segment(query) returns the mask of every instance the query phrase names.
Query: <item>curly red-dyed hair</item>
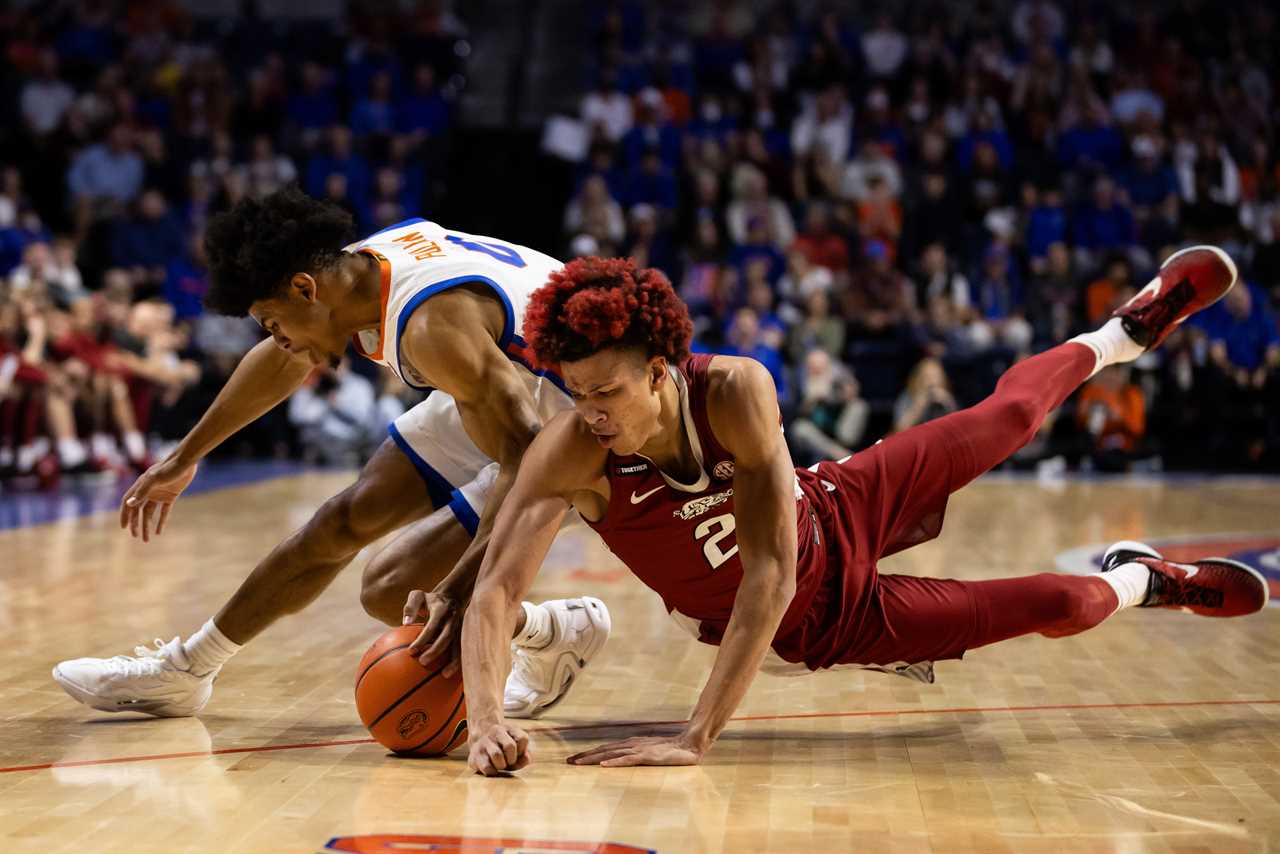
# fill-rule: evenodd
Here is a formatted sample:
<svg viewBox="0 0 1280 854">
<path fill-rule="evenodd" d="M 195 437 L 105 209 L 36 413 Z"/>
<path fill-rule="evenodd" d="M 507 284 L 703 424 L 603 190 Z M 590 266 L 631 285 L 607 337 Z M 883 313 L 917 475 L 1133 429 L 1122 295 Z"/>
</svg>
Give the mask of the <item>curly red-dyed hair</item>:
<svg viewBox="0 0 1280 854">
<path fill-rule="evenodd" d="M 636 347 L 646 350 L 648 357 L 661 356 L 676 364 L 688 356 L 693 327 L 687 309 L 664 274 L 653 268 L 638 269 L 631 259 L 578 258 L 551 275 L 549 282 L 533 293 L 524 320 L 524 335 L 543 368 L 584 358 L 611 346 Z"/>
</svg>

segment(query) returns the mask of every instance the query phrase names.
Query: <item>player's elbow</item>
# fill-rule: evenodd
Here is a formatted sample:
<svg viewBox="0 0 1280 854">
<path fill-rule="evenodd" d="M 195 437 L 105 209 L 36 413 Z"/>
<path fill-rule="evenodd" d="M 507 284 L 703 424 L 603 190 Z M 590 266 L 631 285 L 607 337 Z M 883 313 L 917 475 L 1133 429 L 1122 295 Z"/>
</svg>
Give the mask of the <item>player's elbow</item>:
<svg viewBox="0 0 1280 854">
<path fill-rule="evenodd" d="M 789 562 L 783 561 L 772 562 L 767 568 L 763 568 L 754 580 L 754 585 L 757 595 L 757 600 L 770 607 L 785 610 L 795 596 L 796 590 L 795 560 Z"/>
</svg>

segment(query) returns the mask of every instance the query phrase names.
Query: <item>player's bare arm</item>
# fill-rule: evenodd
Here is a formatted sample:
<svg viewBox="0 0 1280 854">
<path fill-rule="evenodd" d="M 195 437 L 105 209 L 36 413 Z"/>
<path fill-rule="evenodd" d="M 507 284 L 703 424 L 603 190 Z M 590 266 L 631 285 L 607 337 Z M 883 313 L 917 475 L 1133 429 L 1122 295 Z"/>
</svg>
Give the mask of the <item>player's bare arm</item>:
<svg viewBox="0 0 1280 854">
<path fill-rule="evenodd" d="M 274 339 L 263 339 L 244 356 L 207 411 L 173 451 L 142 474 L 122 497 L 119 524 L 147 543 L 152 535 L 162 533 L 173 504 L 195 476 L 198 462 L 227 438 L 271 409 L 294 392 L 314 367 L 310 360 L 276 345 Z"/>
<path fill-rule="evenodd" d="M 462 286 L 431 297 L 410 319 L 401 343 L 402 355 L 431 385 L 455 397 L 464 428 L 477 446 L 500 465 L 499 473 L 480 518 L 476 535 L 450 574 L 431 592 L 413 590 L 405 607 L 406 622 L 421 617 L 427 623 L 413 647 L 427 662 L 445 651 L 457 637 L 461 624 L 461 610 L 467 606 L 491 534 L 494 520 L 510 489 L 525 451 L 541 427 L 533 398 L 514 365 L 497 345 L 505 320 L 505 310 L 492 294 L 481 288 Z M 455 657 L 448 670 L 451 674 L 458 663 Z"/>
<path fill-rule="evenodd" d="M 708 411 L 713 432 L 735 459 L 734 490 L 739 551 L 744 577 L 711 673 L 684 731 L 674 736 L 639 737 L 600 746 L 569 757 L 569 763 L 611 766 L 696 764 L 715 741 L 744 696 L 765 657 L 795 591 L 797 535 L 794 471 L 779 423 L 776 389 L 766 368 L 751 359 L 719 356 L 713 363 Z"/>
<path fill-rule="evenodd" d="M 603 515 L 609 486 L 602 476 L 607 452 L 597 443 L 576 412 L 565 412 L 551 420 L 529 447 L 504 507 L 498 513 L 493 531 L 494 547 L 485 554 L 462 630 L 462 667 L 467 690 L 470 768 L 487 776 L 518 770 L 529 763 L 528 740 L 523 731 L 503 720 L 502 687 L 509 668 L 509 643 L 522 599 L 529 590 L 571 503 L 587 514 Z"/>
</svg>

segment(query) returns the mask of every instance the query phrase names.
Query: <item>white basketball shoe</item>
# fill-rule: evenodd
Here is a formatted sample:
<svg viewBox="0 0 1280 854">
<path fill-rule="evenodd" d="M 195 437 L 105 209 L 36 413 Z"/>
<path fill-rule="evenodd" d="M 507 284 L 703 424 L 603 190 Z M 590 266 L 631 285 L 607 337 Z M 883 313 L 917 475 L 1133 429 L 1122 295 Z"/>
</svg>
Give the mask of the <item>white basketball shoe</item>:
<svg viewBox="0 0 1280 854">
<path fill-rule="evenodd" d="M 544 602 L 536 607 L 543 609 L 549 616 L 553 639 L 544 647 L 535 650 L 512 644 L 512 670 L 507 680 L 504 695 L 504 713 L 509 718 L 536 718 L 561 701 L 567 694 L 578 675 L 603 647 L 610 634 L 611 621 L 608 609 L 602 601 L 593 597 L 582 597 Z"/>
<path fill-rule="evenodd" d="M 108 659 L 80 658 L 59 663 L 52 670 L 53 679 L 74 699 L 95 709 L 108 712 L 138 712 L 160 717 L 183 717 L 197 714 L 209 701 L 217 670 L 199 677 L 189 672 L 190 665 L 179 637 L 167 643 L 155 639 L 154 648 L 139 646 L 135 648 L 135 656 L 116 656 Z"/>
</svg>

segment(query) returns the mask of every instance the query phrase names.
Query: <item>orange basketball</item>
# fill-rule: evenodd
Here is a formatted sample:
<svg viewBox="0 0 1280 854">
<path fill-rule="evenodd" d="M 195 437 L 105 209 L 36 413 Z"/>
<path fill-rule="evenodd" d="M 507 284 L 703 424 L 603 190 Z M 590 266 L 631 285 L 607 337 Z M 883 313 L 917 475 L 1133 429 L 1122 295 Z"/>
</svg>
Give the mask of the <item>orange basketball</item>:
<svg viewBox="0 0 1280 854">
<path fill-rule="evenodd" d="M 440 756 L 464 743 L 466 735 L 466 708 L 461 672 L 448 679 L 442 675 L 445 661 L 434 662 L 428 667 L 423 667 L 407 648 L 422 630 L 422 624 L 412 624 L 391 629 L 378 638 L 364 655 L 357 670 L 355 686 L 356 706 L 361 719 L 376 741 L 398 754 L 420 756 Z"/>
</svg>

